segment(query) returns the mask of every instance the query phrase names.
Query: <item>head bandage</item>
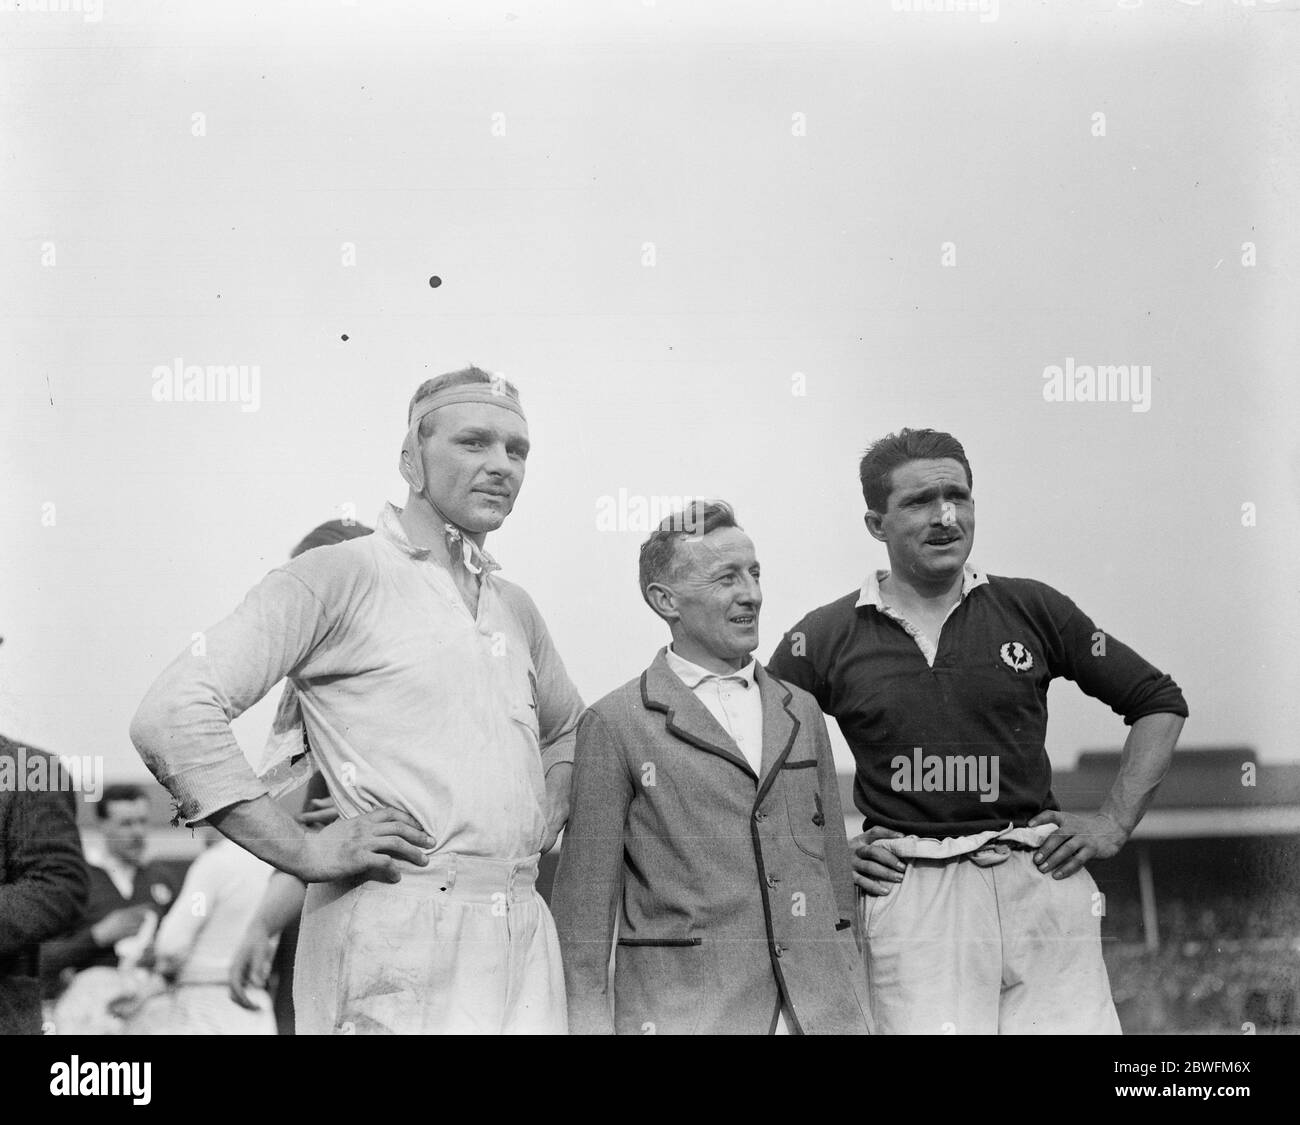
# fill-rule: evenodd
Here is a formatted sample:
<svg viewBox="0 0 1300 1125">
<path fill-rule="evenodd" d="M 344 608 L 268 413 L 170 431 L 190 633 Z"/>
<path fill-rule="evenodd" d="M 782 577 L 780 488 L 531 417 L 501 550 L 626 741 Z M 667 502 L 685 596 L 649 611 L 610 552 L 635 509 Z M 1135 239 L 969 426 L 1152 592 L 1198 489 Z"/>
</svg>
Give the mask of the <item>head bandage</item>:
<svg viewBox="0 0 1300 1125">
<path fill-rule="evenodd" d="M 402 451 L 404 455 L 399 458 L 399 470 L 402 476 L 417 493 L 423 494 L 425 487 L 424 469 L 420 449 L 419 427 L 423 418 L 442 407 L 465 403 L 481 403 L 509 410 L 525 420 L 525 416 L 518 401 L 505 392 L 503 384 L 495 381 L 491 384 L 481 383 L 456 385 L 439 391 L 417 403 L 412 413 Z"/>
</svg>

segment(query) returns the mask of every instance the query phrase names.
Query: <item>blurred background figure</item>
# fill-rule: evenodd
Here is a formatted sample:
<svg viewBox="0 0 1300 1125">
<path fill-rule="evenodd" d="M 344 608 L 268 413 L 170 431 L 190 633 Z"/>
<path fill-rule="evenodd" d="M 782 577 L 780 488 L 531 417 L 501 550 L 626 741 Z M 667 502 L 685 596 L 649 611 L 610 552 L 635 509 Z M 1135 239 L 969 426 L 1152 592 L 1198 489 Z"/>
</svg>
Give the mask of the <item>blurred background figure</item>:
<svg viewBox="0 0 1300 1125">
<path fill-rule="evenodd" d="M 28 775 L 18 769 L 42 753 L 0 736 L 0 770 L 15 783 L 0 785 L 0 1034 L 41 1034 L 42 1014 L 38 964 L 40 944 L 81 922 L 87 897 L 88 878 L 76 824 L 76 794 L 67 786 L 31 791 L 17 780 Z M 52 778 L 59 767 L 51 761 L 46 776 Z"/>
<path fill-rule="evenodd" d="M 213 827 L 200 828 L 207 849 L 192 862 L 176 902 L 160 924 L 153 945 L 155 989 L 142 996 L 139 1008 L 131 1013 L 128 1028 L 129 1034 L 274 1034 L 277 1029 L 268 994 L 260 990 L 251 990 L 249 1008 L 232 1003 L 226 984 L 233 956 L 245 930 L 257 910 L 273 869 L 244 849 L 223 838 Z"/>
<path fill-rule="evenodd" d="M 83 924 L 69 935 L 42 946 L 41 969 L 45 995 L 54 1002 L 53 1020 L 57 1034 L 118 1034 L 125 1028 L 113 1004 L 122 996 L 136 991 L 148 976 L 146 955 L 160 920 L 175 900 L 180 883 L 173 866 L 145 861 L 146 841 L 151 817 L 149 801 L 141 787 L 130 784 L 107 785 L 96 809 L 103 851 L 91 857 L 89 895 Z"/>
</svg>

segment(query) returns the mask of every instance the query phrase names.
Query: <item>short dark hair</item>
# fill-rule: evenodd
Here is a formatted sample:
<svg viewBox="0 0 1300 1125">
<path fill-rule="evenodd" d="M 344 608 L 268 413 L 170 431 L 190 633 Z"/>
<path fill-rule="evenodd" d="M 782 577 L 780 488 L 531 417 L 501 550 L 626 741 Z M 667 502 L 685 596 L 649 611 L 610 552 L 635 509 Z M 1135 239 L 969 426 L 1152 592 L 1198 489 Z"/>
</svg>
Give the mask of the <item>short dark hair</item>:
<svg viewBox="0 0 1300 1125">
<path fill-rule="evenodd" d="M 472 365 L 428 379 L 419 386 L 413 396 L 408 407 L 408 427 L 418 404 L 435 393 L 451 387 L 483 383 L 491 386 L 519 404 L 520 397 L 515 385 L 501 377 Z M 435 425 L 432 412 L 420 420 L 419 436 L 422 441 L 432 433 Z"/>
<path fill-rule="evenodd" d="M 647 595 L 648 585 L 669 581 L 675 576 L 677 569 L 677 543 L 690 536 L 701 537 L 721 528 L 733 527 L 743 530 L 736 520 L 734 510 L 728 502 L 715 500 L 696 500 L 663 519 L 640 548 L 639 567 L 639 582 L 643 600 L 654 609 Z"/>
<path fill-rule="evenodd" d="M 896 434 L 890 434 L 872 443 L 862 456 L 859 465 L 859 478 L 865 500 L 869 509 L 882 513 L 886 510 L 893 487 L 892 476 L 893 470 L 904 464 L 916 460 L 951 459 L 958 461 L 965 470 L 968 487 L 973 489 L 973 474 L 961 443 L 950 434 L 937 430 L 904 428 Z"/>
<path fill-rule="evenodd" d="M 354 521 L 338 519 L 328 521 L 316 527 L 303 538 L 291 551 L 290 558 L 296 558 L 307 551 L 318 547 L 337 544 L 356 538 L 371 534 L 373 529 L 364 524 Z"/>
<path fill-rule="evenodd" d="M 108 819 L 108 804 L 112 802 L 131 801 L 147 799 L 144 790 L 138 785 L 127 783 L 117 783 L 106 786 L 96 806 L 97 817 L 101 820 Z"/>
</svg>

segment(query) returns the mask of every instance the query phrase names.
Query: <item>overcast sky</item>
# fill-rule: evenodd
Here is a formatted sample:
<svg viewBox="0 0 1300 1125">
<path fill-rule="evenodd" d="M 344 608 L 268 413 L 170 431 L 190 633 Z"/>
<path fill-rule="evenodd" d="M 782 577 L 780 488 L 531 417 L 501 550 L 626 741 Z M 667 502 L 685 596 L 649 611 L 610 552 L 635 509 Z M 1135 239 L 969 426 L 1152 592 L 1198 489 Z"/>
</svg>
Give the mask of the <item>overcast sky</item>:
<svg viewBox="0 0 1300 1125">
<path fill-rule="evenodd" d="M 515 515 L 486 545 L 538 602 L 575 681 L 590 702 L 639 673 L 668 635 L 638 598 L 635 557 L 646 530 L 619 498 L 708 495 L 732 501 L 764 564 L 761 658 L 802 613 L 854 589 L 885 554 L 864 532 L 855 462 L 868 441 L 906 424 L 952 430 L 973 462 L 978 529 L 973 560 L 992 573 L 1043 579 L 1180 682 L 1192 707 L 1183 745 L 1251 745 L 1266 762 L 1297 759 L 1300 605 L 1297 587 L 1297 102 L 1295 4 L 998 5 L 997 15 L 908 13 L 902 3 L 472 4 L 179 5 L 104 1 L 102 12 L 0 12 L 0 285 L 0 411 L 0 731 L 60 753 L 103 754 L 111 777 L 144 776 L 126 727 L 150 680 L 319 522 L 350 513 L 370 524 L 383 501 L 406 496 L 396 468 L 409 395 L 422 378 L 475 361 L 516 381 L 528 413 L 534 448 Z M 1049 750 L 1058 766 L 1123 739 L 1122 722 L 1068 683 L 1052 688 Z M 1147 402 L 1046 402 L 1044 370 L 1065 364 L 1150 367 Z M 256 367 L 257 402 L 156 402 L 156 367 Z M 273 709 L 267 700 L 236 724 L 246 749 L 260 745 Z M 599 513 L 630 517 L 610 531 Z"/>
</svg>

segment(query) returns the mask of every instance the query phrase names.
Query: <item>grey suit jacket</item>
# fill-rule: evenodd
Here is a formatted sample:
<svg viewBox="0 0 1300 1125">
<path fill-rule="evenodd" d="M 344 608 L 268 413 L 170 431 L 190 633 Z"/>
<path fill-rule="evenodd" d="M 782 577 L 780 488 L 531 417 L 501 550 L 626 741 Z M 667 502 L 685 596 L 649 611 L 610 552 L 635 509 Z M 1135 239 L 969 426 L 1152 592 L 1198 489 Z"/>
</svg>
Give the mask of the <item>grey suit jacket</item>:
<svg viewBox="0 0 1300 1125">
<path fill-rule="evenodd" d="M 578 727 L 571 816 L 565 833 L 552 901 L 564 962 L 572 1033 L 768 1033 L 784 1000 L 792 1030 L 808 1033 L 866 1033 L 865 981 L 856 929 L 856 899 L 829 741 L 819 707 L 810 695 L 756 669 L 764 720 L 761 776 L 756 776 L 735 743 L 668 665 L 662 650 L 645 673 L 588 708 Z M 618 919 L 612 1013 L 606 969 Z"/>
</svg>

